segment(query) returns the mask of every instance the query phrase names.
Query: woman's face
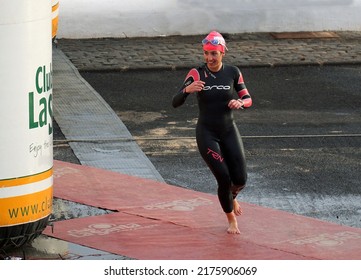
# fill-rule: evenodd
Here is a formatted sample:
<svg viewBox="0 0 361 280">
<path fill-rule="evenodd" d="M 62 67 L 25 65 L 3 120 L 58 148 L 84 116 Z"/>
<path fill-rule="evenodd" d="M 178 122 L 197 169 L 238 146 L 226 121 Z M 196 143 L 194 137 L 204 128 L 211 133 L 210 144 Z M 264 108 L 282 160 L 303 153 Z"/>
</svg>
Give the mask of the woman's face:
<svg viewBox="0 0 361 280">
<path fill-rule="evenodd" d="M 210 51 L 204 50 L 204 58 L 205 62 L 210 70 L 216 72 L 220 70 L 222 66 L 222 60 L 224 55 L 225 54 L 219 51 L 214 51 L 216 50 Z"/>
</svg>

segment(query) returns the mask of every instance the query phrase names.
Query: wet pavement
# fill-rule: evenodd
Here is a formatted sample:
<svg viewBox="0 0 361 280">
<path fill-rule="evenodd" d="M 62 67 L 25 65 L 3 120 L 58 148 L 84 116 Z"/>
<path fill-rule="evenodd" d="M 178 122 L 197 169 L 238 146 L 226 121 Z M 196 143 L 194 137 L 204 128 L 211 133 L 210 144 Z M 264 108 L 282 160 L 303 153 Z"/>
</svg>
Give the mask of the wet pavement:
<svg viewBox="0 0 361 280">
<path fill-rule="evenodd" d="M 4 252 L 0 252 L 0 260 L 121 260 L 132 259 L 130 258 L 121 256 L 83 246 L 44 235 L 39 235 L 31 244 L 27 244 L 22 247 Z"/>
<path fill-rule="evenodd" d="M 361 116 L 360 111 L 361 101 L 357 82 L 361 76 L 361 68 L 357 66 L 340 66 L 315 66 L 242 68 L 246 84 L 253 98 L 253 106 L 249 109 L 235 112 L 234 117 L 243 138 L 248 166 L 248 185 L 238 197 L 242 201 L 353 227 L 361 227 L 360 209 L 361 187 L 361 164 L 359 163 L 361 142 Z M 152 162 L 167 183 L 202 192 L 216 194 L 216 183 L 198 152 L 195 139 L 195 125 L 198 112 L 195 97 L 189 97 L 182 107 L 175 109 L 171 107 L 171 100 L 187 73 L 187 70 L 160 70 L 156 72 L 146 71 L 116 72 L 107 73 L 80 72 L 102 96 L 124 122 L 141 148 Z"/>
</svg>

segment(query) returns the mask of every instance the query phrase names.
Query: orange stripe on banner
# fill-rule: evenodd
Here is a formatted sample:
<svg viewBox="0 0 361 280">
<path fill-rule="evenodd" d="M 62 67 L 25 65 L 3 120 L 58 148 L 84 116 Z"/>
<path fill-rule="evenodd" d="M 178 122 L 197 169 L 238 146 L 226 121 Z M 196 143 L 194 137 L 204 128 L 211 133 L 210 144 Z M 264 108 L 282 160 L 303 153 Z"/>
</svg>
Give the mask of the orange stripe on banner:
<svg viewBox="0 0 361 280">
<path fill-rule="evenodd" d="M 53 174 L 53 168 L 41 173 L 28 176 L 19 178 L 10 179 L 0 180 L 0 188 L 13 187 L 28 184 L 38 182 L 48 178 L 52 176 Z"/>
<path fill-rule="evenodd" d="M 59 4 L 59 0 L 56 4 L 53 4 L 52 9 L 52 38 L 55 38 L 57 34 L 58 28 L 58 24 L 59 18 L 58 14 Z M 54 3 L 54 1 L 52 2 Z"/>
<path fill-rule="evenodd" d="M 53 6 L 52 7 L 52 12 L 53 12 L 59 8 L 59 2 Z"/>
<path fill-rule="evenodd" d="M 0 227 L 9 226 L 27 223 L 36 221 L 46 217 L 50 215 L 52 211 L 53 186 L 50 186 L 49 188 L 43 191 L 26 195 L 14 197 L 0 199 Z"/>
<path fill-rule="evenodd" d="M 52 38 L 53 38 L 57 35 L 58 27 L 58 17 L 54 17 L 56 18 L 52 19 Z"/>
</svg>

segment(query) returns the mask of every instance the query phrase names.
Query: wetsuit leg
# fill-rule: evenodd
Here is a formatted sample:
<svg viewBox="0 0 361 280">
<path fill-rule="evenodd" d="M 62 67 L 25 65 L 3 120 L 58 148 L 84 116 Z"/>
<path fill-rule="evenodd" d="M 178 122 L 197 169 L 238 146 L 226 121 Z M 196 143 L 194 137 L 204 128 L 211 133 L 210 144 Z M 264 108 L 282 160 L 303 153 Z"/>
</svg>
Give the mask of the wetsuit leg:
<svg viewBox="0 0 361 280">
<path fill-rule="evenodd" d="M 225 160 L 221 150 L 220 139 L 214 131 L 211 131 L 199 124 L 198 123 L 196 132 L 197 136 L 197 143 L 199 151 L 202 157 L 208 166 L 215 177 L 218 185 L 218 197 L 222 208 L 225 213 L 231 213 L 233 210 L 233 198 L 231 190 L 232 183 L 227 164 Z"/>
<path fill-rule="evenodd" d="M 237 127 L 234 123 L 231 128 L 222 136 L 221 141 L 221 150 L 227 164 L 233 186 L 231 188 L 233 195 L 234 199 L 237 195 L 245 186 L 247 179 L 246 161 L 245 156 L 243 143 Z"/>
</svg>

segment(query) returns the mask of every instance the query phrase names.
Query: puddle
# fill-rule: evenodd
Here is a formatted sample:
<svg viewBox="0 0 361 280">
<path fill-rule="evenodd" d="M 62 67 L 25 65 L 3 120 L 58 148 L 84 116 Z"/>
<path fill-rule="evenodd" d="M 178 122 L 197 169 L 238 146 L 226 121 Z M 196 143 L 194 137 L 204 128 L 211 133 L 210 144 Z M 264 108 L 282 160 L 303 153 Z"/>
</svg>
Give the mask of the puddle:
<svg viewBox="0 0 361 280">
<path fill-rule="evenodd" d="M 0 250 L 0 260 L 129 260 L 130 258 L 123 256 L 117 255 L 68 242 L 43 235 L 39 235 L 32 243 L 24 245 L 23 247 L 10 250 L 5 252 L 5 251 Z"/>
<path fill-rule="evenodd" d="M 103 209 L 70 201 L 58 198 L 53 198 L 53 213 L 50 218 L 50 221 L 54 222 L 55 221 L 67 220 L 77 218 L 92 216 L 104 215 L 114 212 L 107 209 Z"/>
</svg>

